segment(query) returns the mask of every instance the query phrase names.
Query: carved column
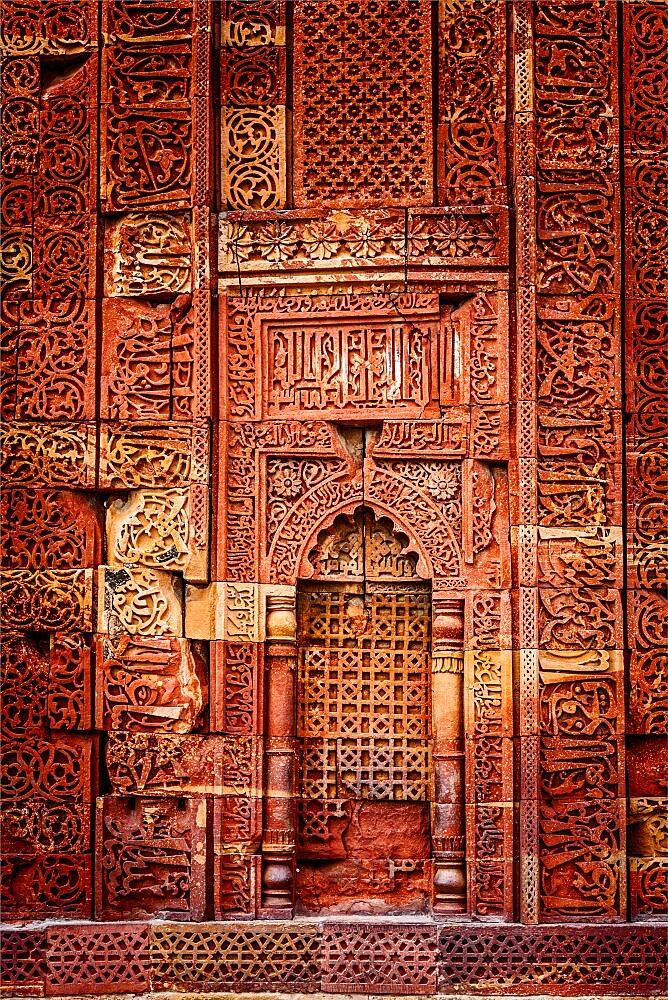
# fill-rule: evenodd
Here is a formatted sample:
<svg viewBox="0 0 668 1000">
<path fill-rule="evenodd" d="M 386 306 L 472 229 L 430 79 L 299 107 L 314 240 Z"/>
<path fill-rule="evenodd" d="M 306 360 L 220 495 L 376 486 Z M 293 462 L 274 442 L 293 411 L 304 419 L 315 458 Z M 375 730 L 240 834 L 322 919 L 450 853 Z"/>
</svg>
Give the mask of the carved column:
<svg viewBox="0 0 668 1000">
<path fill-rule="evenodd" d="M 294 865 L 295 847 L 294 756 L 296 721 L 295 699 L 296 679 L 296 624 L 294 588 L 281 587 L 279 593 L 268 593 L 266 599 L 266 637 L 265 660 L 267 697 L 265 818 L 263 836 L 262 907 L 266 915 L 279 918 L 292 917 L 294 901 Z"/>
<path fill-rule="evenodd" d="M 434 858 L 434 911 L 442 913 L 465 913 L 467 906 L 466 889 L 464 791 L 464 732 L 463 725 L 464 613 L 462 600 L 435 595 L 433 601 L 432 647 L 432 708 L 434 792 L 432 810 L 432 839 Z"/>
</svg>

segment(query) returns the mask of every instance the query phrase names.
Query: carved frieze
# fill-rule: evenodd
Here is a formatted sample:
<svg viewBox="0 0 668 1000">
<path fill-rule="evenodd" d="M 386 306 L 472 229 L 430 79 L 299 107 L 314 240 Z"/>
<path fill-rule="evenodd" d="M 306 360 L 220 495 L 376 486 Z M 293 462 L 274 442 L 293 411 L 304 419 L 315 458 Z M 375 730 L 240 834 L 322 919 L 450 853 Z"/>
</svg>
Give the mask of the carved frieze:
<svg viewBox="0 0 668 1000">
<path fill-rule="evenodd" d="M 343 988 L 368 995 L 473 992 L 660 990 L 666 972 L 658 923 L 668 912 L 665 732 L 668 728 L 668 561 L 664 304 L 667 233 L 665 11 L 659 2 L 468 0 L 150 0 L 4 0 L 2 21 L 0 449 L 5 490 L 0 505 L 2 837 L 3 983 L 12 995 L 251 989 L 304 993 Z"/>
</svg>

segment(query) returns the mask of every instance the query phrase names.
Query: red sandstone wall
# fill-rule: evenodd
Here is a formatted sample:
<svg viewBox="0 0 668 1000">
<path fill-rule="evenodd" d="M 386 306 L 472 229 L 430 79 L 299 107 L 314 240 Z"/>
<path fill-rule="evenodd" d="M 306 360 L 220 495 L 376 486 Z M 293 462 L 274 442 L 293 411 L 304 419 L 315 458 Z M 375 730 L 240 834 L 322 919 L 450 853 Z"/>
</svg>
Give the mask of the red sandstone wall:
<svg viewBox="0 0 668 1000">
<path fill-rule="evenodd" d="M 172 2 L 5 0 L 2 15 L 2 399 L 2 857 L 8 984 L 55 993 L 201 986 L 427 992 L 458 987 L 513 990 L 521 980 L 545 987 L 660 988 L 660 932 L 609 926 L 666 917 L 666 384 L 666 10 L 658 3 L 425 0 Z M 387 678 L 398 662 L 402 607 L 424 626 L 415 675 Z M 350 927 L 336 921 L 356 912 L 372 918 L 411 914 L 424 922 Z M 362 593 L 360 620 L 334 615 L 332 594 Z M 321 637 L 305 610 L 307 589 L 331 610 Z M 324 667 L 308 650 L 322 637 L 329 655 Z M 571 962 L 575 939 L 595 978 Z M 354 645 L 356 667 L 336 673 Z M 226 948 L 245 955 L 230 972 Z M 289 924 L 295 914 L 331 922 Z"/>
</svg>

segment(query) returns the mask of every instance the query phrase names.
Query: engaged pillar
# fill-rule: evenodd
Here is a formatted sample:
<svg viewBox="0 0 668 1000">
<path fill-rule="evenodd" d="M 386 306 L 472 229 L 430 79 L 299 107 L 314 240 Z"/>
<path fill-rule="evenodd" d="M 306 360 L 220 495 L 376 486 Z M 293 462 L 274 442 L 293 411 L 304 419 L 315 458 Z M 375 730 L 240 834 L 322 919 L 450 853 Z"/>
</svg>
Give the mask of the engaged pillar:
<svg viewBox="0 0 668 1000">
<path fill-rule="evenodd" d="M 295 702 L 297 653 L 296 644 L 295 589 L 282 587 L 279 593 L 268 593 L 266 599 L 266 635 L 265 658 L 267 700 L 268 704 L 265 753 L 266 765 L 266 787 L 263 841 L 262 908 L 267 916 L 282 918 L 293 916 L 294 903 L 295 831 L 295 742 L 296 720 Z"/>
<path fill-rule="evenodd" d="M 464 601 L 435 594 L 433 600 L 432 645 L 432 707 L 434 798 L 432 805 L 432 840 L 434 860 L 434 911 L 441 913 L 465 913 L 467 909 L 465 843 L 463 691 L 464 652 Z"/>
</svg>

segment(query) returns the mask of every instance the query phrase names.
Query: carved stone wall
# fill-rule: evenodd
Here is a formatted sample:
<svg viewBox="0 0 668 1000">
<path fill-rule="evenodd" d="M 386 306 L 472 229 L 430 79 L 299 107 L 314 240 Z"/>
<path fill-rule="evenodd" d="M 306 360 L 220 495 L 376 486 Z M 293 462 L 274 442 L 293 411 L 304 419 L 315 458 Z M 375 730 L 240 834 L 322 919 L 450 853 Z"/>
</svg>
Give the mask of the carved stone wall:
<svg viewBox="0 0 668 1000">
<path fill-rule="evenodd" d="M 664 42 L 668 34 L 666 13 L 647 4 L 626 8 L 623 28 L 626 45 L 623 71 L 626 82 L 623 116 L 624 136 L 624 220 L 627 260 L 625 276 L 626 384 L 627 429 L 626 434 L 626 620 L 630 654 L 628 732 L 633 735 L 629 741 L 629 819 L 628 838 L 630 911 L 636 918 L 664 917 L 668 908 L 668 846 L 666 842 L 666 783 L 656 780 L 656 763 L 660 761 L 668 728 L 668 624 L 666 530 L 666 447 L 668 443 L 668 412 L 663 375 L 668 351 L 665 300 L 667 217 L 659 192 L 666 187 L 665 135 L 668 113 L 656 90 L 665 78 Z"/>
<path fill-rule="evenodd" d="M 623 635 L 620 592 L 623 582 L 621 487 L 622 417 L 620 278 L 621 273 L 617 9 L 604 1 L 586 10 L 579 5 L 515 4 L 513 10 L 518 52 L 516 91 L 523 98 L 514 118 L 518 205 L 518 363 L 517 377 L 518 589 L 517 596 L 522 744 L 523 916 L 525 920 L 612 919 L 626 915 Z M 583 570 L 568 572 L 582 559 Z"/>
<path fill-rule="evenodd" d="M 377 994 L 576 992 L 660 993 L 668 896 L 666 462 L 666 8 L 658 2 L 470 0 L 4 0 L 2 12 L 2 282 L 0 578 L 5 636 L 1 657 L 3 986 L 23 996 L 246 989 Z"/>
</svg>

